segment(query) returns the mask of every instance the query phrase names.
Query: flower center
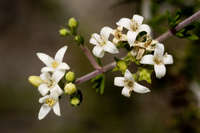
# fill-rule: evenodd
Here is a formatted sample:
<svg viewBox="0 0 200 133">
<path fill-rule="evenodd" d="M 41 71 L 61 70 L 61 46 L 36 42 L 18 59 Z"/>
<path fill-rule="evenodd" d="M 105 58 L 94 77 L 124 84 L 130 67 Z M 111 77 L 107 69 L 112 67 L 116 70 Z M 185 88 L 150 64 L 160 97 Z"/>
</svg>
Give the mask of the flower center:
<svg viewBox="0 0 200 133">
<path fill-rule="evenodd" d="M 157 57 L 154 57 L 154 62 L 158 65 L 163 63 L 162 59 Z"/>
<path fill-rule="evenodd" d="M 131 28 L 133 31 L 137 31 L 139 26 L 139 24 L 134 20 L 132 20 Z"/>
<path fill-rule="evenodd" d="M 130 80 L 126 79 L 124 82 L 126 87 L 127 86 L 128 88 L 132 88 L 134 84 L 134 82 Z"/>
<path fill-rule="evenodd" d="M 50 88 L 54 87 L 54 86 L 56 83 L 54 80 L 51 79 L 43 81 L 46 85 L 47 84 L 48 87 Z"/>
<path fill-rule="evenodd" d="M 105 39 L 102 37 L 101 36 L 101 41 L 99 42 L 100 46 L 104 46 L 106 43 Z"/>
<path fill-rule="evenodd" d="M 116 31 L 114 35 L 116 38 L 116 39 L 120 40 L 122 37 L 122 33 L 120 31 Z"/>
<path fill-rule="evenodd" d="M 53 61 L 52 64 L 51 64 L 54 69 L 58 67 L 59 63 L 57 61 Z"/>
<path fill-rule="evenodd" d="M 52 98 L 47 98 L 45 101 L 46 104 L 50 107 L 52 107 L 56 102 L 56 100 Z"/>
</svg>

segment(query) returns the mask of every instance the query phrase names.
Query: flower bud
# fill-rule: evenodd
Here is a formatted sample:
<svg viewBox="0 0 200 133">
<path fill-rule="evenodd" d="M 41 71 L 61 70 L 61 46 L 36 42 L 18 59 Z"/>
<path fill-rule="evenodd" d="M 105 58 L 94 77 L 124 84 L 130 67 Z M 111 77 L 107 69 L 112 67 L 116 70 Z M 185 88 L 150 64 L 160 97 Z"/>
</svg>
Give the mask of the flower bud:
<svg viewBox="0 0 200 133">
<path fill-rule="evenodd" d="M 33 86 L 37 87 L 44 82 L 43 81 L 39 76 L 29 76 L 28 80 Z"/>
<path fill-rule="evenodd" d="M 59 30 L 59 34 L 62 36 L 66 36 L 70 34 L 70 31 L 67 29 L 63 28 Z"/>
<path fill-rule="evenodd" d="M 82 36 L 78 35 L 76 35 L 74 39 L 79 45 L 82 44 L 84 44 L 84 38 Z"/>
<path fill-rule="evenodd" d="M 120 71 L 125 72 L 127 68 L 126 62 L 122 60 L 121 60 L 117 62 L 117 65 Z"/>
<path fill-rule="evenodd" d="M 72 83 L 69 83 L 65 85 L 64 89 L 65 93 L 70 95 L 76 92 L 77 90 L 76 85 Z"/>
<path fill-rule="evenodd" d="M 74 97 L 70 99 L 70 104 L 73 106 L 78 106 L 80 103 L 80 99 L 78 97 Z"/>
<path fill-rule="evenodd" d="M 68 26 L 71 28 L 77 28 L 78 27 L 78 23 L 76 19 L 72 17 L 73 18 L 70 18 L 68 22 Z"/>
<path fill-rule="evenodd" d="M 75 79 L 75 73 L 70 71 L 65 75 L 65 79 L 68 81 L 66 82 L 73 82 Z"/>
</svg>

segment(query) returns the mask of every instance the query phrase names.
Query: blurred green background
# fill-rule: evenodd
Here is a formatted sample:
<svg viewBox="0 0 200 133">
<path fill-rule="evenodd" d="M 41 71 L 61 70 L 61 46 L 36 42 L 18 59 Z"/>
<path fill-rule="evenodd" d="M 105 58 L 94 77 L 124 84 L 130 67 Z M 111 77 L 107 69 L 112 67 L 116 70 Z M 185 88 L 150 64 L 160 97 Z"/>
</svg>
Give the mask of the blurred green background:
<svg viewBox="0 0 200 133">
<path fill-rule="evenodd" d="M 152 85 L 147 85 L 153 92 L 143 95 L 134 93 L 130 99 L 126 98 L 121 95 L 121 88 L 115 87 L 113 83 L 114 76 L 120 76 L 119 73 L 106 72 L 106 86 L 104 95 L 97 94 L 91 86 L 90 81 L 78 86 L 83 92 L 83 103 L 78 107 L 71 107 L 68 97 L 65 97 L 60 101 L 62 117 L 57 117 L 51 112 L 44 120 L 40 121 L 36 118 L 41 105 L 37 102 L 40 96 L 36 88 L 32 87 L 27 81 L 28 75 L 40 75 L 40 69 L 43 65 L 36 56 L 36 52 L 43 52 L 53 56 L 58 49 L 64 45 L 68 45 L 68 49 L 64 59 L 71 67 L 78 77 L 92 71 L 92 67 L 78 46 L 69 37 L 68 39 L 60 37 L 58 32 L 71 16 L 78 19 L 80 23 L 79 31 L 85 37 L 88 47 L 92 48 L 88 41 L 92 33 L 96 32 L 98 33 L 103 26 L 109 26 L 115 28 L 115 24 L 121 17 L 132 17 L 133 14 L 140 14 L 146 17 L 146 21 L 153 27 L 154 31 L 153 36 L 156 37 L 168 29 L 166 18 L 162 16 L 167 11 L 173 13 L 179 9 L 187 9 L 188 16 L 200 9 L 199 0 L 98 0 L 2 0 L 0 2 L 0 57 L 1 63 L 0 68 L 0 132 L 5 133 L 78 133 L 86 133 L 90 132 L 95 133 L 128 133 L 126 132 L 141 133 L 200 133 L 199 97 L 200 93 L 199 81 L 200 79 L 200 57 L 199 53 L 200 49 L 200 44 L 199 40 L 193 41 L 172 37 L 164 42 L 166 49 L 169 53 L 174 55 L 174 65 L 167 67 L 167 74 L 163 79 L 159 80 L 152 76 L 153 81 Z M 107 64 L 114 59 L 107 53 L 102 63 Z M 160 16 L 162 21 L 157 22 L 155 18 Z M 131 72 L 135 70 L 135 67 L 130 67 Z"/>
</svg>

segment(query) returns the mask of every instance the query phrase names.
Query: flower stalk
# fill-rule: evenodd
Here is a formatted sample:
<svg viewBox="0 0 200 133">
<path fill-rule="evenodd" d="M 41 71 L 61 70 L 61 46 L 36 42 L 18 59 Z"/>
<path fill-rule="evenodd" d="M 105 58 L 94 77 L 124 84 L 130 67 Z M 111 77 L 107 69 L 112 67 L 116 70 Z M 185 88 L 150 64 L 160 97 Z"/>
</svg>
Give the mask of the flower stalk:
<svg viewBox="0 0 200 133">
<path fill-rule="evenodd" d="M 199 19 L 200 19 L 200 10 L 198 11 L 191 16 L 184 20 L 175 27 L 174 29 L 170 30 L 169 30 L 161 35 L 157 38 L 156 39 L 157 41 L 162 42 L 168 38 L 174 35 L 175 34 L 171 31 L 175 31 L 175 32 L 180 30 L 186 26 Z M 83 76 L 79 78 L 75 81 L 76 84 L 80 84 L 87 81 L 100 74 L 108 71 L 112 69 L 116 66 L 116 62 L 111 62 L 113 63 L 108 64 L 105 66 L 99 69 L 94 70 L 94 71 Z M 88 58 L 93 65 L 94 67 L 94 62 L 89 59 L 88 54 L 87 56 Z M 90 52 L 85 52 L 83 53 L 88 53 L 92 54 Z M 93 55 L 91 55 L 93 57 L 94 59 Z"/>
</svg>

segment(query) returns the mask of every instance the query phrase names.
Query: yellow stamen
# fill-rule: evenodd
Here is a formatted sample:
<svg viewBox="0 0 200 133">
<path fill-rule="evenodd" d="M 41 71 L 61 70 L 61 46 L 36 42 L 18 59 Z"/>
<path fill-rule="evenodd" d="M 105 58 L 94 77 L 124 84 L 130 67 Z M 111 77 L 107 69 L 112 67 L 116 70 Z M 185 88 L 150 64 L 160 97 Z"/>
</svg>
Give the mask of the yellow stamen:
<svg viewBox="0 0 200 133">
<path fill-rule="evenodd" d="M 52 65 L 53 68 L 57 68 L 59 64 L 57 61 L 53 61 L 51 65 Z"/>
<path fill-rule="evenodd" d="M 45 102 L 48 106 L 52 107 L 56 102 L 55 100 L 51 98 L 47 98 Z"/>
<path fill-rule="evenodd" d="M 127 86 L 130 88 L 132 88 L 134 84 L 134 82 L 130 80 L 125 80 L 124 82 L 126 87 Z"/>
</svg>

